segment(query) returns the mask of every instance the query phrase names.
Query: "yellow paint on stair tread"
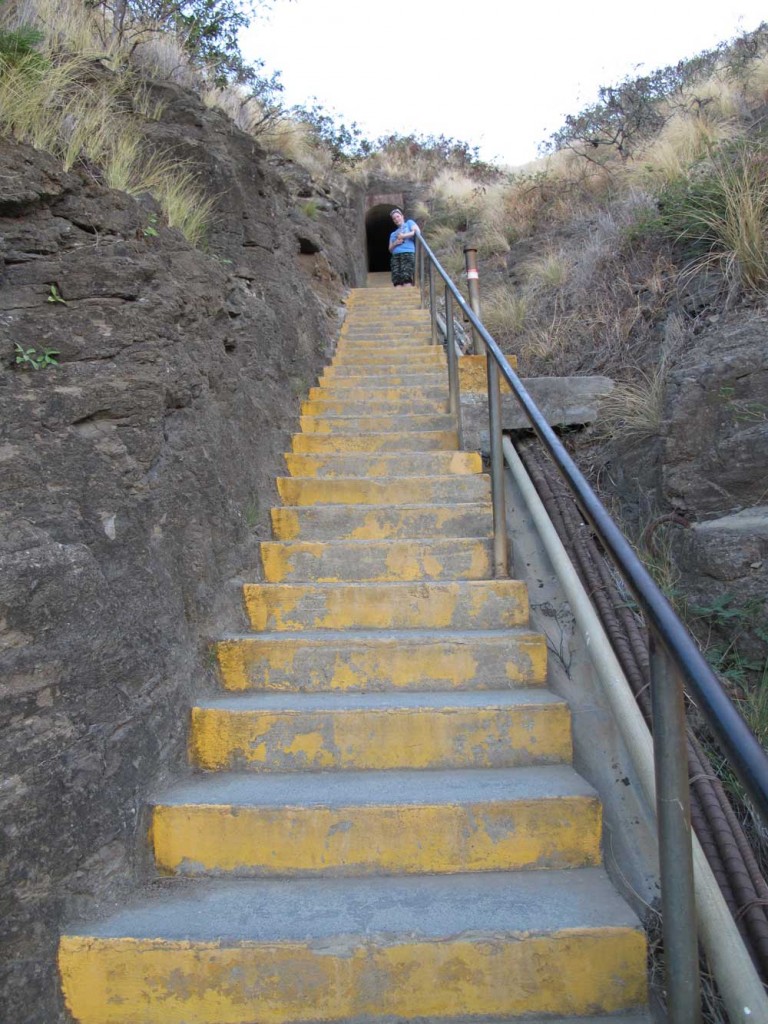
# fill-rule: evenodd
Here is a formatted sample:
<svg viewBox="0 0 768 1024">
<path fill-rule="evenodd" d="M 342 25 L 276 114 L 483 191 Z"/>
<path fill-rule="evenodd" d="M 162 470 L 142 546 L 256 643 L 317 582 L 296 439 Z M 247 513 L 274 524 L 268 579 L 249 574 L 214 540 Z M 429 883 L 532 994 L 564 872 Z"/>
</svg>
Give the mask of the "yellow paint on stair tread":
<svg viewBox="0 0 768 1024">
<path fill-rule="evenodd" d="M 414 942 L 394 941 L 378 946 L 367 940 L 348 943 L 342 953 L 300 942 L 238 943 L 76 938 L 64 937 L 59 957 L 67 1001 L 85 1024 L 252 1024 L 254 1000 L 259 1004 L 259 1024 L 282 1024 L 309 1019 L 328 1021 L 366 1016 L 455 1017 L 457 1006 L 465 1015 L 508 1016 L 522 1014 L 592 1015 L 597 1008 L 607 1014 L 643 1005 L 647 997 L 644 938 L 626 927 L 600 930 L 572 929 L 538 937 L 523 933 L 508 937 Z M 150 998 L 161 989 L 166 995 L 153 1006 Z M 105 990 L 103 977 L 111 979 L 111 997 Z"/>
<path fill-rule="evenodd" d="M 154 808 L 151 833 L 157 867 L 164 872 L 232 872 L 262 875 L 305 874 L 454 873 L 460 871 L 494 871 L 536 867 L 562 868 L 600 864 L 601 808 L 596 798 L 582 795 L 543 799 L 431 805 L 359 805 L 335 807 L 268 807 L 204 805 L 159 805 Z"/>
<path fill-rule="evenodd" d="M 259 1024 L 282 1024 L 309 1019 L 328 1021 L 366 1016 L 455 1017 L 457 1006 L 467 1015 L 507 1016 L 522 1014 L 592 1015 L 596 1009 L 608 1013 L 640 1006 L 647 1000 L 644 937 L 628 928 L 597 929 L 571 929 L 537 937 L 524 933 L 508 937 L 410 942 L 395 939 L 379 946 L 369 940 L 347 941 L 342 952 L 298 942 L 262 943 L 250 941 L 231 943 L 64 937 L 59 956 L 67 1003 L 85 1024 L 252 1024 L 254 1001 L 259 1001 Z M 152 996 L 161 990 L 164 996 L 152 1006 Z M 105 991 L 105 977 L 111 980 L 110 992 Z"/>
<path fill-rule="evenodd" d="M 296 674 L 296 661 L 312 662 L 312 648 L 291 643 L 252 643 L 247 640 L 229 640 L 215 644 L 223 685 L 227 690 L 237 691 L 255 688 L 270 691 L 310 690 L 314 691 L 408 689 L 436 688 L 436 684 L 447 690 L 470 687 L 486 688 L 475 655 L 468 645 L 458 647 L 433 643 L 421 647 L 392 645 L 370 646 L 338 652 L 331 668 L 308 663 L 303 672 Z M 508 685 L 542 685 L 546 677 L 546 648 L 542 637 L 536 634 L 522 634 L 511 638 L 504 666 Z"/>
<path fill-rule="evenodd" d="M 427 585 L 423 583 L 406 588 L 364 587 L 351 583 L 325 587 L 310 583 L 255 585 L 244 585 L 244 599 L 250 623 L 255 630 L 271 629 L 286 630 L 308 628 L 297 613 L 308 607 L 313 611 L 311 628 L 345 629 L 352 628 L 400 629 L 417 626 L 421 628 L 445 628 L 462 625 L 455 622 L 456 611 L 467 599 L 470 621 L 476 620 L 490 605 L 499 608 L 500 623 L 507 627 L 523 625 L 528 621 L 527 588 L 519 581 L 484 580 L 461 583 L 449 581 Z"/>
<path fill-rule="evenodd" d="M 384 770 L 392 768 L 424 769 L 449 766 L 494 767 L 514 764 L 567 763 L 571 760 L 570 715 L 566 704 L 536 704 L 507 708 L 479 708 L 451 707 L 448 698 L 442 708 L 351 709 L 319 711 L 237 711 L 219 708 L 193 708 L 190 747 L 192 763 L 207 770 L 238 768 L 285 770 L 314 770 L 349 768 L 356 770 Z"/>
</svg>

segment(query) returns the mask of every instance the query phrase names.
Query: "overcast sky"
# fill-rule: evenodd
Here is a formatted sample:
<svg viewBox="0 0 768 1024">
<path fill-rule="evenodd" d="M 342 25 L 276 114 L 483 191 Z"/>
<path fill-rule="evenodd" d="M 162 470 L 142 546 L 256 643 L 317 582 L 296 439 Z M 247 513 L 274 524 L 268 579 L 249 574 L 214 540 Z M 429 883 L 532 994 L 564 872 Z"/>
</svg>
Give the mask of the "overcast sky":
<svg viewBox="0 0 768 1024">
<path fill-rule="evenodd" d="M 370 138 L 391 132 L 445 135 L 479 146 L 482 158 L 518 166 L 536 157 L 538 145 L 562 124 L 564 118 L 595 99 L 598 87 L 690 57 L 768 19 L 768 10 L 755 0 L 644 0 L 635 7 L 612 0 L 544 0 L 519 6 L 502 0 L 415 0 L 275 0 L 271 15 L 256 22 L 242 40 L 245 57 L 264 59 L 269 70 L 280 70 L 288 104 L 311 103 L 314 99 L 349 122 L 355 120 Z"/>
</svg>

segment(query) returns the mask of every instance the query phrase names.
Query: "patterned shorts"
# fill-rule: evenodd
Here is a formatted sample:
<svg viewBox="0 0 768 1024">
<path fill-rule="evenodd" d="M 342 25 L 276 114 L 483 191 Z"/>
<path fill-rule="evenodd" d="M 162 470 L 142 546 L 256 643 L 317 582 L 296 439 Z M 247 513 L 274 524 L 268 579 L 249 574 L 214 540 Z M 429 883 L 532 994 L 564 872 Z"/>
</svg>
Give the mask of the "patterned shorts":
<svg viewBox="0 0 768 1024">
<path fill-rule="evenodd" d="M 391 254 L 391 273 L 393 285 L 397 286 L 407 284 L 413 284 L 415 269 L 415 253 L 407 253 Z"/>
</svg>

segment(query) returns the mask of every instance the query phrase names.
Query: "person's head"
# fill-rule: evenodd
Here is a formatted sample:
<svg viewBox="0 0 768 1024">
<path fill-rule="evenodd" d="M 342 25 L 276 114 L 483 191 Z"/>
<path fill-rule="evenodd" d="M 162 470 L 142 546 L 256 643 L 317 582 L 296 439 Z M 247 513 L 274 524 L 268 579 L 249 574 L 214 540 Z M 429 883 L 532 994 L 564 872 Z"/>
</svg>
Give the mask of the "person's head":
<svg viewBox="0 0 768 1024">
<path fill-rule="evenodd" d="M 405 219 L 403 213 L 399 208 L 394 208 L 391 212 L 390 216 L 394 223 L 397 227 L 401 226 L 404 222 Z"/>
</svg>

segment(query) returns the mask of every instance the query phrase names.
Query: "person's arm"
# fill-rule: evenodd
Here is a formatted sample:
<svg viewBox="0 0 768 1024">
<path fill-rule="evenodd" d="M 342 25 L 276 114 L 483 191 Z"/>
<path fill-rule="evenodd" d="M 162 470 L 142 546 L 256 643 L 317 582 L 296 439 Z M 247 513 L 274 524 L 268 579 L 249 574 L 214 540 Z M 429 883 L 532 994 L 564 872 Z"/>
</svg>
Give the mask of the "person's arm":
<svg viewBox="0 0 768 1024">
<path fill-rule="evenodd" d="M 411 225 L 410 230 L 401 232 L 401 239 L 407 239 L 412 238 L 416 235 L 420 233 L 420 229 L 416 223 L 412 221 L 407 222 Z"/>
<path fill-rule="evenodd" d="M 400 245 L 403 240 L 405 236 L 402 232 L 398 232 L 395 236 L 390 239 L 389 246 L 389 250 L 391 254 L 395 248 Z"/>
</svg>

